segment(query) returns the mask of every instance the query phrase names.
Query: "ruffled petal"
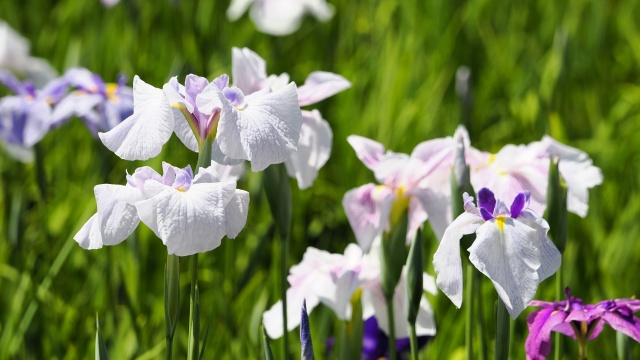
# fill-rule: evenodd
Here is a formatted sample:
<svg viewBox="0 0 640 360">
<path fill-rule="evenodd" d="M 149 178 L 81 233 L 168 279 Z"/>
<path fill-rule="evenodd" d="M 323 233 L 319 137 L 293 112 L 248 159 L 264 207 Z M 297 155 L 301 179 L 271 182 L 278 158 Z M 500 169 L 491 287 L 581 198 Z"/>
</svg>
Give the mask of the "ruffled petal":
<svg viewBox="0 0 640 360">
<path fill-rule="evenodd" d="M 258 54 L 247 48 L 240 48 L 232 47 L 232 72 L 233 84 L 240 89 L 247 95 L 262 89 L 264 81 L 267 79 L 266 67 L 266 63 Z"/>
<path fill-rule="evenodd" d="M 225 228 L 227 237 L 232 239 L 236 237 L 244 227 L 246 224 L 248 214 L 250 197 L 248 192 L 241 190 L 236 190 L 231 200 L 224 209 L 226 222 Z"/>
<path fill-rule="evenodd" d="M 296 178 L 300 189 L 305 189 L 311 186 L 316 178 L 319 170 L 326 162 L 329 158 L 331 153 L 332 139 L 332 132 L 328 122 L 324 120 L 318 110 L 311 111 L 302 111 L 303 122 L 300 132 L 300 138 L 297 145 L 297 151 L 291 154 L 289 158 L 284 162 L 289 176 Z"/>
<path fill-rule="evenodd" d="M 537 311 L 530 314 L 527 319 L 529 334 L 525 343 L 525 348 L 527 360 L 543 360 L 551 353 L 551 333 L 554 328 L 563 322 L 567 316 L 566 312 L 562 311 L 557 311 L 552 308 L 545 308 Z"/>
<path fill-rule="evenodd" d="M 332 96 L 351 87 L 351 83 L 342 76 L 330 72 L 316 71 L 309 74 L 304 84 L 298 88 L 298 101 L 300 106 L 304 106 L 313 104 Z"/>
<path fill-rule="evenodd" d="M 508 217 L 500 219 L 493 219 L 486 222 L 476 230 L 477 237 L 469 249 L 470 255 L 470 260 L 476 268 L 490 279 L 512 318 L 516 318 L 535 296 L 539 280 L 537 272 L 541 264 L 540 250 L 535 245 L 538 241 L 539 234 L 535 230 L 519 221 Z"/>
<path fill-rule="evenodd" d="M 137 227 L 140 221 L 134 203 L 144 199 L 140 190 L 131 186 L 127 186 L 106 184 L 96 185 L 94 189 L 97 205 L 97 219 L 100 231 L 102 241 L 104 245 L 116 245 L 123 241 L 132 234 Z"/>
<path fill-rule="evenodd" d="M 520 215 L 517 220 L 534 229 L 538 235 L 534 244 L 540 251 L 540 260 L 541 264 L 537 271 L 540 282 L 546 279 L 555 273 L 560 267 L 562 258 L 560 252 L 548 236 L 549 225 L 544 219 L 538 216 L 530 209 L 526 209 L 520 213 Z"/>
<path fill-rule="evenodd" d="M 463 287 L 462 274 L 462 266 L 460 252 L 460 240 L 462 236 L 475 232 L 483 223 L 482 218 L 474 214 L 465 212 L 456 218 L 445 231 L 439 246 L 434 255 L 433 264 L 436 275 L 436 284 L 454 304 L 456 307 L 460 308 L 462 301 L 462 291 Z"/>
<path fill-rule="evenodd" d="M 235 191 L 235 183 L 231 182 L 224 183 L 206 183 L 192 184 L 188 191 L 182 192 L 167 186 L 164 191 L 147 200 L 136 203 L 140 219 L 155 232 L 167 247 L 169 254 L 174 254 L 180 256 L 186 256 L 209 251 L 219 246 L 226 229 L 225 208 L 232 198 Z M 145 188 L 149 188 L 151 184 L 157 182 L 150 180 L 145 183 Z"/>
<path fill-rule="evenodd" d="M 264 170 L 269 165 L 284 162 L 297 148 L 302 122 L 302 116 L 297 103 L 296 85 L 292 83 L 285 88 L 269 93 L 258 93 L 246 97 L 246 107 L 242 110 L 235 108 L 225 99 L 221 92 L 217 92 L 223 105 L 221 118 L 218 127 L 216 142 L 222 153 L 234 159 L 245 159 L 251 161 L 252 171 L 256 172 Z"/>
<path fill-rule="evenodd" d="M 163 91 L 145 83 L 136 75 L 133 82 L 134 96 L 134 114 L 108 132 L 99 134 L 100 138 L 106 147 L 120 157 L 126 160 L 145 160 L 157 156 L 165 143 L 169 140 L 174 129 L 174 120 L 170 105 Z"/>
<path fill-rule="evenodd" d="M 100 232 L 97 212 L 86 222 L 74 237 L 74 240 L 83 248 L 89 250 L 99 249 L 103 247 L 103 244 Z"/>
</svg>

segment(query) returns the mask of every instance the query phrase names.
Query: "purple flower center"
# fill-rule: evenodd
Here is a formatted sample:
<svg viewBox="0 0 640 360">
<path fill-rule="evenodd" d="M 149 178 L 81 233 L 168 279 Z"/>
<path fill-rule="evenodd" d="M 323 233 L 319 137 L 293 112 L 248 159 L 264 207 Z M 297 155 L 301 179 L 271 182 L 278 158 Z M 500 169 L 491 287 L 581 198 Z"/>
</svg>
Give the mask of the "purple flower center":
<svg viewBox="0 0 640 360">
<path fill-rule="evenodd" d="M 478 194 L 478 201 L 479 211 L 483 219 L 486 221 L 493 219 L 498 215 L 505 215 L 510 214 L 511 218 L 517 218 L 526 207 L 530 198 L 530 192 L 526 191 L 518 194 L 513 201 L 509 211 L 507 213 L 506 206 L 501 201 L 496 210 L 497 201 L 493 192 L 487 188 L 482 188 Z"/>
<path fill-rule="evenodd" d="M 227 100 L 235 107 L 242 107 L 244 104 L 244 95 L 242 91 L 238 88 L 234 86 L 232 87 L 228 87 L 223 89 L 222 91 Z"/>
<path fill-rule="evenodd" d="M 478 194 L 478 205 L 480 209 L 480 213 L 483 219 L 486 221 L 493 219 L 493 215 L 496 203 L 495 195 L 492 191 L 487 188 L 482 188 Z"/>
</svg>

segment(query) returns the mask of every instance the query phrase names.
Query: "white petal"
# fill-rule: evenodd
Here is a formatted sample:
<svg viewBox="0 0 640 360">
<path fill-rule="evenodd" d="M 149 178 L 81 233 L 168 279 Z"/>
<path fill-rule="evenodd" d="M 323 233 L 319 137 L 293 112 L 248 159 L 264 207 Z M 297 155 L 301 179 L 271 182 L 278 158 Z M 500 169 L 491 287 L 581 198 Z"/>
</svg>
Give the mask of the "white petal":
<svg viewBox="0 0 640 360">
<path fill-rule="evenodd" d="M 94 214 L 82 227 L 79 231 L 74 237 L 74 239 L 82 248 L 90 250 L 99 249 L 103 247 L 102 239 L 100 234 L 99 225 L 97 218 L 97 214 Z"/>
<path fill-rule="evenodd" d="M 311 186 L 318 174 L 319 169 L 325 164 L 331 154 L 332 138 L 332 132 L 330 126 L 322 117 L 317 109 L 312 111 L 302 111 L 303 120 L 296 152 L 292 153 L 285 163 L 289 176 L 296 178 L 300 189 L 305 189 Z"/>
<path fill-rule="evenodd" d="M 55 107 L 53 111 L 52 118 L 53 124 L 58 124 L 69 119 L 74 115 L 80 117 L 91 116 L 90 114 L 94 111 L 94 107 L 102 101 L 102 96 L 98 94 L 88 94 L 80 92 L 73 92 L 64 97 Z"/>
<path fill-rule="evenodd" d="M 383 158 L 385 150 L 384 146 L 380 143 L 370 139 L 356 135 L 351 135 L 347 137 L 348 144 L 349 143 L 355 151 L 358 158 L 370 169 L 374 171 L 380 160 Z"/>
<path fill-rule="evenodd" d="M 279 36 L 290 34 L 298 29 L 302 18 L 304 14 L 305 6 L 300 0 L 282 0 L 277 2 L 262 1 L 255 3 L 250 10 L 250 16 L 258 30 L 267 34 Z"/>
<path fill-rule="evenodd" d="M 538 216 L 529 209 L 524 209 L 516 219 L 537 231 L 537 240 L 534 245 L 539 249 L 541 258 L 540 259 L 541 263 L 540 267 L 537 271 L 540 282 L 546 279 L 555 273 L 559 268 L 561 264 L 561 254 L 557 248 L 547 235 L 549 228 L 549 226 L 545 219 Z"/>
<path fill-rule="evenodd" d="M 247 106 L 242 110 L 238 110 L 219 94 L 223 107 L 216 140 L 222 153 L 234 159 L 246 159 L 251 161 L 252 171 L 256 172 L 264 170 L 269 165 L 283 162 L 296 150 L 303 118 L 297 103 L 297 96 L 295 84 L 291 83 L 285 88 L 269 93 L 256 93 L 246 97 Z"/>
<path fill-rule="evenodd" d="M 29 108 L 26 121 L 24 125 L 24 146 L 30 147 L 34 145 L 42 139 L 47 134 L 51 127 L 52 123 L 52 119 L 51 115 L 52 111 L 51 107 L 43 101 L 35 101 Z"/>
<path fill-rule="evenodd" d="M 287 330 L 291 331 L 300 324 L 300 311 L 303 302 L 306 298 L 307 312 L 310 313 L 318 305 L 319 299 L 313 293 L 314 281 L 309 281 L 301 286 L 288 288 L 286 293 L 287 299 Z M 282 300 L 277 300 L 279 301 L 263 314 L 263 323 L 268 336 L 272 339 L 276 339 L 282 337 L 283 333 L 282 310 Z"/>
<path fill-rule="evenodd" d="M 350 270 L 343 272 L 339 277 L 333 279 L 333 286 L 317 286 L 317 289 L 322 290 L 315 293 L 320 299 L 320 301 L 330 307 L 335 312 L 337 317 L 342 320 L 349 320 L 351 317 L 351 310 L 350 301 L 353 294 L 360 285 L 357 272 Z"/>
<path fill-rule="evenodd" d="M 483 221 L 481 217 L 470 213 L 465 212 L 456 218 L 445 231 L 438 248 L 434 255 L 433 264 L 437 279 L 436 284 L 449 298 L 459 309 L 461 305 L 463 285 L 462 278 L 462 267 L 460 253 L 460 240 L 462 236 L 473 233 L 482 225 Z"/>
<path fill-rule="evenodd" d="M 298 90 L 298 99 L 300 107 L 316 103 L 351 87 L 351 83 L 342 76 L 329 72 L 317 71 L 311 73 L 306 79 L 304 84 Z"/>
<path fill-rule="evenodd" d="M 535 230 L 517 220 L 507 217 L 501 230 L 495 220 L 488 221 L 478 228 L 476 238 L 473 244 L 469 249 L 470 255 L 470 260 L 478 270 L 490 278 L 498 294 L 504 303 L 511 317 L 515 319 L 524 309 L 534 297 L 539 281 L 537 271 L 540 266 L 540 250 L 534 245 L 537 241 L 538 234 Z"/>
<path fill-rule="evenodd" d="M 244 92 L 245 95 L 248 95 L 263 88 L 263 82 L 267 79 L 266 68 L 266 63 L 258 54 L 247 48 L 242 48 L 242 49 L 234 47 L 232 50 L 232 72 L 233 84 Z"/>
<path fill-rule="evenodd" d="M 116 245 L 123 241 L 134 232 L 139 223 L 139 219 L 134 203 L 143 199 L 142 194 L 139 189 L 129 186 L 105 184 L 94 186 L 94 192 L 97 204 L 97 219 L 101 235 L 102 241 L 105 245 Z"/>
<path fill-rule="evenodd" d="M 227 237 L 232 239 L 235 238 L 244 227 L 246 223 L 248 214 L 250 197 L 248 192 L 241 190 L 235 190 L 235 193 L 230 201 L 225 208 L 225 214 L 226 224 L 225 228 Z"/>
<path fill-rule="evenodd" d="M 225 183 L 206 183 L 192 184 L 189 190 L 182 192 L 169 187 L 162 192 L 147 200 L 136 203 L 140 219 L 155 232 L 167 247 L 169 254 L 175 254 L 179 256 L 186 256 L 209 251 L 219 246 L 226 230 L 225 207 L 230 202 L 235 190 L 235 182 Z M 146 189 L 154 181 L 147 181 L 144 185 Z"/>
<path fill-rule="evenodd" d="M 99 134 L 100 138 L 106 147 L 120 157 L 126 160 L 146 160 L 159 154 L 163 146 L 169 139 L 174 129 L 174 120 L 170 105 L 163 91 L 145 83 L 136 75 L 133 82 L 134 96 L 134 114 L 108 132 Z"/>
<path fill-rule="evenodd" d="M 245 13 L 248 8 L 253 2 L 255 0 L 232 0 L 226 13 L 227 17 L 230 21 L 234 21 L 238 19 Z"/>
<path fill-rule="evenodd" d="M 344 195 L 342 203 L 347 217 L 358 243 L 364 252 L 368 252 L 374 242 L 384 231 L 388 223 L 391 209 L 395 196 L 390 189 L 384 186 L 377 186 L 373 184 L 367 184 L 351 190 Z"/>
</svg>

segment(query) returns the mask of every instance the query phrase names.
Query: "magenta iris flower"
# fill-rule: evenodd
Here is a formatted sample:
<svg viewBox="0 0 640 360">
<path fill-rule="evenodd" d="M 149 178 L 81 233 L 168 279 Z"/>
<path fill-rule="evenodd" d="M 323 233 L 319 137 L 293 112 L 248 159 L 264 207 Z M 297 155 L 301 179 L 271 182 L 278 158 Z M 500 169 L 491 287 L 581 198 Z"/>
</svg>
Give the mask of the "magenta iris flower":
<svg viewBox="0 0 640 360">
<path fill-rule="evenodd" d="M 583 304 L 583 300 L 570 296 L 570 288 L 566 287 L 567 299 L 559 302 L 532 301 L 529 305 L 542 308 L 530 314 L 527 319 L 529 332 L 525 345 L 528 360 L 543 360 L 551 353 L 551 332 L 555 331 L 571 337 L 577 340 L 582 354 L 586 354 L 586 341 L 595 339 L 602 332 L 605 322 L 614 329 L 630 337 L 640 343 L 640 319 L 633 314 L 640 311 L 640 300 L 634 299 L 619 299 L 602 301 L 596 304 Z"/>
</svg>

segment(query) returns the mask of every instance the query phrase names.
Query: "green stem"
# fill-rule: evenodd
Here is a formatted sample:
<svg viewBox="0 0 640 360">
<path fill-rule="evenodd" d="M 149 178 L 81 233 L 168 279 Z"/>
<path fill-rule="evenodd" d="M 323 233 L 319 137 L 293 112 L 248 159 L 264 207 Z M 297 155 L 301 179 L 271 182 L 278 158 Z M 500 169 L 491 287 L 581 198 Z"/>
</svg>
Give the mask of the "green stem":
<svg viewBox="0 0 640 360">
<path fill-rule="evenodd" d="M 578 360 L 587 360 L 587 344 L 585 340 L 579 338 L 578 341 Z"/>
<path fill-rule="evenodd" d="M 555 280 L 556 278 L 556 298 L 558 302 L 563 298 L 564 294 L 563 282 L 562 275 L 562 267 L 560 267 L 556 273 Z M 562 356 L 562 348 L 563 336 L 557 331 L 554 336 L 554 356 L 555 360 L 560 360 Z"/>
<path fill-rule="evenodd" d="M 198 254 L 196 253 L 190 257 L 191 288 L 190 295 L 190 308 L 189 331 L 189 338 L 188 359 L 193 360 L 197 360 L 199 357 L 199 335 L 200 331 L 199 316 L 199 307 L 198 278 Z"/>
<path fill-rule="evenodd" d="M 42 148 L 39 142 L 34 146 L 35 154 L 35 161 L 37 182 L 39 189 L 42 202 L 46 201 L 47 195 L 47 188 L 46 173 L 44 165 L 44 156 Z"/>
<path fill-rule="evenodd" d="M 411 355 L 411 359 L 414 360 L 418 360 L 418 347 L 416 329 L 415 324 L 410 324 L 410 337 Z"/>
<path fill-rule="evenodd" d="M 389 360 L 397 360 L 396 348 L 395 325 L 394 317 L 393 296 L 390 297 L 386 297 L 387 311 L 388 318 L 389 336 Z"/>
<path fill-rule="evenodd" d="M 466 326 L 465 338 L 466 346 L 466 359 L 471 360 L 475 359 L 473 355 L 473 333 L 475 326 L 475 320 L 473 308 L 473 300 L 476 294 L 473 290 L 475 281 L 474 270 L 474 266 L 469 262 L 466 266 L 466 277 L 467 281 L 466 286 L 464 304 L 465 302 Z"/>
<path fill-rule="evenodd" d="M 179 277 L 179 260 L 178 256 L 168 254 L 165 270 L 164 289 L 165 315 L 166 333 L 166 359 L 170 360 L 172 357 L 172 344 L 177 324 L 179 309 L 179 296 L 180 292 Z"/>
<path fill-rule="evenodd" d="M 283 358 L 286 359 L 288 358 L 288 353 L 289 345 L 288 347 L 287 324 L 288 319 L 287 316 L 287 299 L 286 295 L 287 285 L 287 278 L 288 272 L 287 263 L 287 259 L 289 244 L 289 238 L 288 231 L 286 235 L 281 234 L 280 262 L 280 296 L 282 300 L 283 308 L 284 333 L 283 334 Z"/>
<path fill-rule="evenodd" d="M 488 353 L 487 344 L 488 342 L 486 329 L 482 310 L 483 306 L 482 287 L 481 288 L 483 274 L 476 269 L 473 271 L 475 280 L 473 285 L 473 292 L 475 297 L 476 313 L 477 324 L 476 327 L 476 337 L 480 342 L 480 350 L 479 359 L 484 360 L 488 359 Z"/>
<path fill-rule="evenodd" d="M 499 298 L 496 305 L 496 333 L 494 359 L 497 360 L 509 360 L 510 331 L 510 320 L 508 312 L 505 305 L 501 299 Z"/>
<path fill-rule="evenodd" d="M 172 360 L 172 338 L 170 338 L 167 334 L 166 341 L 166 359 L 168 360 Z"/>
</svg>

